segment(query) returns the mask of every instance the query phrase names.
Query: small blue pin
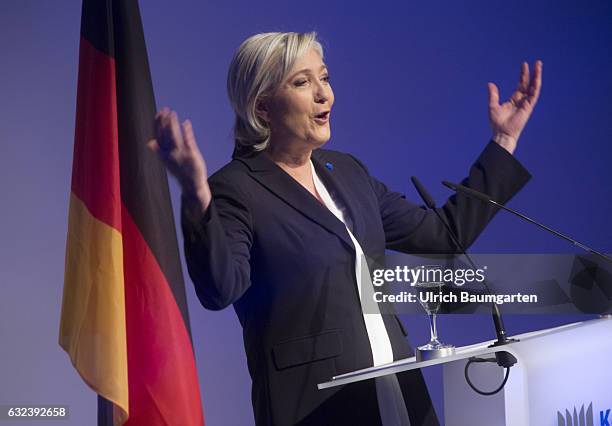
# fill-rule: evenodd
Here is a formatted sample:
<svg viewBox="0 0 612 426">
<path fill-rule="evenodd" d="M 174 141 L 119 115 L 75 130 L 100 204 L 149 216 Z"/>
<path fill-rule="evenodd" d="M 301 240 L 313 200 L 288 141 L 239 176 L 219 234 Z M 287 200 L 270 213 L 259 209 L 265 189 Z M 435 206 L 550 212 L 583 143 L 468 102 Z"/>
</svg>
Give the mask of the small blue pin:
<svg viewBox="0 0 612 426">
<path fill-rule="evenodd" d="M 327 169 L 332 170 L 333 170 L 333 164 L 329 162 L 328 161 L 325 165 Z"/>
</svg>

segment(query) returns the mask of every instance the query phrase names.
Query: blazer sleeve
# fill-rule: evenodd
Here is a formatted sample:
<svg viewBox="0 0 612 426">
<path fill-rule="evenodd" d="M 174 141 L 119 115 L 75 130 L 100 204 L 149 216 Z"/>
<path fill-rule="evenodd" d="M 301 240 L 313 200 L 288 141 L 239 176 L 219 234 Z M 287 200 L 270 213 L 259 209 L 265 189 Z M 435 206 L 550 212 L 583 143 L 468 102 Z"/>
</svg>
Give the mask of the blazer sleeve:
<svg viewBox="0 0 612 426">
<path fill-rule="evenodd" d="M 199 218 L 191 218 L 187 212 L 185 200 L 181 200 L 181 224 L 184 237 L 185 256 L 189 274 L 194 284 L 197 296 L 204 307 L 213 310 L 219 310 L 237 301 L 250 286 L 250 251 L 253 237 L 252 224 L 247 195 L 238 189 L 239 185 L 233 184 L 228 180 L 220 179 L 209 179 L 213 198 L 206 212 Z"/>
<path fill-rule="evenodd" d="M 384 229 L 387 248 L 401 252 L 414 253 L 454 253 L 458 251 L 447 231 L 436 216 L 434 212 L 407 200 L 404 195 L 390 190 L 384 184 L 368 174 L 371 186 L 377 198 Z M 527 182 L 531 175 L 510 153 L 491 140 L 471 168 L 468 177 L 461 181 L 463 185 L 487 194 L 492 198 L 502 203 L 508 202 Z M 462 194 L 455 194 L 450 197 L 442 207 L 437 209 L 457 235 L 460 242 L 466 248 L 470 246 L 499 209 L 485 202 L 470 198 Z"/>
</svg>

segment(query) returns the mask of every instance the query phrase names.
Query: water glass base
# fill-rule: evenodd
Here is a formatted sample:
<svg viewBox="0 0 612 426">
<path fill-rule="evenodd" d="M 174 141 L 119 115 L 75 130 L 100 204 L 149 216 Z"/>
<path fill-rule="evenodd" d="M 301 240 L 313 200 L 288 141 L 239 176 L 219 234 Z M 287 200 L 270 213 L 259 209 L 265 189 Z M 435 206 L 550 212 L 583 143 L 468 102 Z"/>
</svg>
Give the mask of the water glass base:
<svg viewBox="0 0 612 426">
<path fill-rule="evenodd" d="M 455 347 L 451 345 L 441 345 L 433 347 L 429 345 L 427 345 L 417 348 L 416 355 L 416 360 L 420 362 L 428 360 L 437 359 L 453 355 L 455 352 Z"/>
</svg>

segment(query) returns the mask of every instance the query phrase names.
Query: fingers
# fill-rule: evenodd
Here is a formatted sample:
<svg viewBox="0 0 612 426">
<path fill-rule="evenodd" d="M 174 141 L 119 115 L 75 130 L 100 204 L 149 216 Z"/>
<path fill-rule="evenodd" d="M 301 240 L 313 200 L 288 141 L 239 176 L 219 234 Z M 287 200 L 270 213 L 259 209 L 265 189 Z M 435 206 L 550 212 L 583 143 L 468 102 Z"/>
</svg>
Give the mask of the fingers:
<svg viewBox="0 0 612 426">
<path fill-rule="evenodd" d="M 542 76 L 542 63 L 539 59 L 534 65 L 533 70 L 533 75 L 531 78 L 530 75 L 529 65 L 525 61 L 521 65 L 521 69 L 518 86 L 516 90 L 512 95 L 510 99 L 510 103 L 517 108 L 526 108 L 527 110 L 531 110 L 537 101 L 540 92 Z"/>
<path fill-rule="evenodd" d="M 193 149 L 197 147 L 196 141 L 193 129 L 192 124 L 189 120 L 185 120 L 182 124 L 182 128 L 185 146 L 189 149 Z"/>
<path fill-rule="evenodd" d="M 494 83 L 490 82 L 488 84 L 488 90 L 489 108 L 491 109 L 495 108 L 499 106 L 499 91 L 497 87 Z"/>
<path fill-rule="evenodd" d="M 147 141 L 147 147 L 152 151 L 157 154 L 159 154 L 161 150 L 160 146 L 158 141 L 162 141 L 161 123 L 161 119 L 162 115 L 167 113 L 169 111 L 167 108 L 163 108 L 163 109 L 157 112 L 154 118 L 155 135 L 156 137 L 155 139 L 151 139 Z"/>
<path fill-rule="evenodd" d="M 155 119 L 155 124 L 156 138 L 158 150 L 161 154 L 166 154 L 172 150 L 174 145 L 169 133 L 168 128 L 170 111 L 169 108 L 164 107 L 156 114 Z"/>
<path fill-rule="evenodd" d="M 177 113 L 173 110 L 168 117 L 169 121 L 167 129 L 170 133 L 171 138 L 174 143 L 174 147 L 180 151 L 183 147 L 183 143 L 184 144 L 179 122 Z"/>
<path fill-rule="evenodd" d="M 187 119 L 180 125 L 177 113 L 167 108 L 162 108 L 155 116 L 155 123 L 156 139 L 151 139 L 146 143 L 149 149 L 160 154 L 168 160 L 178 161 L 181 157 L 192 155 L 187 151 L 198 152 L 197 145 L 191 121 Z"/>
<path fill-rule="evenodd" d="M 166 157 L 171 155 L 176 151 L 181 152 L 184 147 L 184 141 L 183 134 L 180 127 L 177 113 L 164 106 L 155 116 L 155 126 L 157 151 L 161 153 Z M 151 144 L 150 148 L 155 150 L 155 145 Z"/>
<path fill-rule="evenodd" d="M 542 82 L 543 64 L 541 60 L 537 60 L 534 66 L 534 75 L 530 82 L 528 92 L 528 100 L 531 105 L 534 106 L 538 99 L 540 93 Z"/>
<path fill-rule="evenodd" d="M 528 89 L 530 81 L 530 78 L 529 67 L 526 61 L 521 64 L 521 69 L 519 79 L 519 83 L 517 89 L 519 91 L 524 93 L 528 93 Z"/>
</svg>

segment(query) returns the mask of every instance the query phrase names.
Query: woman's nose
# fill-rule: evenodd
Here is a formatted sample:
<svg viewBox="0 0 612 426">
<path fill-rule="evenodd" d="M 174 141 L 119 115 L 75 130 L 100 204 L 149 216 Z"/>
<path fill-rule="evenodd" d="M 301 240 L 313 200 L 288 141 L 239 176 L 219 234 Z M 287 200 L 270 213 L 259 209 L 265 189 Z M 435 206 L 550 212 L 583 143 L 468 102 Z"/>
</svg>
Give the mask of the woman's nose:
<svg viewBox="0 0 612 426">
<path fill-rule="evenodd" d="M 329 95 L 326 90 L 322 87 L 320 87 L 315 93 L 315 102 L 321 104 L 323 104 L 329 100 Z"/>
<path fill-rule="evenodd" d="M 315 92 L 314 94 L 315 102 L 318 103 L 324 103 L 328 101 L 330 96 L 328 89 L 322 84 L 319 82 L 316 86 Z"/>
</svg>

